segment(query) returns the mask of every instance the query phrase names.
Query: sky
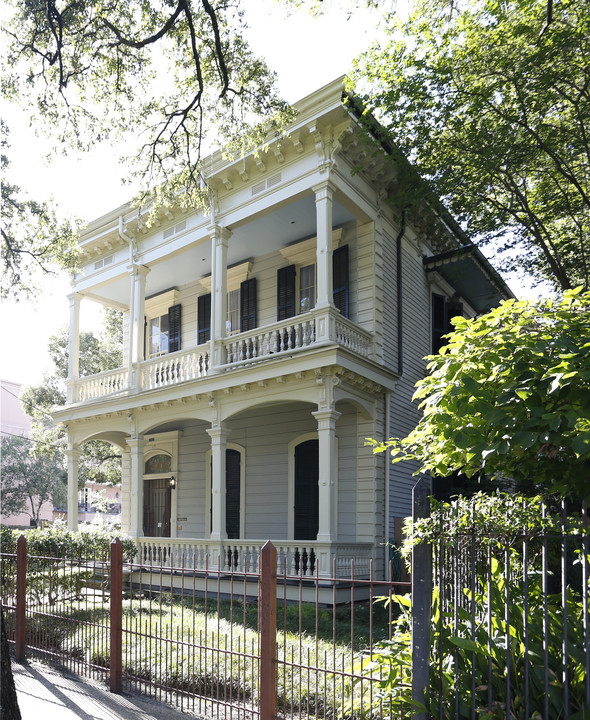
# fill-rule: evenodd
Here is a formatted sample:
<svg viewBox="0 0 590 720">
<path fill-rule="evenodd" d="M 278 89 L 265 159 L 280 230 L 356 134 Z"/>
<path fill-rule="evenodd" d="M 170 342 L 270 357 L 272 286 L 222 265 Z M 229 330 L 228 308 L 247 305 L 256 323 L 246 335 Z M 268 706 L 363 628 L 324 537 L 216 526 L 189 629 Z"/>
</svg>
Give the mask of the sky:
<svg viewBox="0 0 590 720">
<path fill-rule="evenodd" d="M 280 92 L 287 101 L 294 102 L 347 72 L 356 56 L 368 47 L 376 36 L 376 25 L 384 10 L 362 10 L 349 17 L 346 2 L 329 1 L 329 13 L 314 19 L 305 10 L 296 10 L 288 18 L 281 4 L 268 0 L 249 0 L 246 4 L 247 19 L 251 27 L 250 40 L 254 51 L 265 58 L 269 66 L 277 72 Z M 115 148 L 102 146 L 85 155 L 55 158 L 49 163 L 44 159 L 48 151 L 48 142 L 33 135 L 29 127 L 29 117 L 25 111 L 6 106 L 1 109 L 9 119 L 11 131 L 11 181 L 19 185 L 36 199 L 47 199 L 51 196 L 66 213 L 87 222 L 97 218 L 129 200 L 133 193 L 123 182 L 124 169 L 118 162 L 118 154 Z M 48 338 L 69 321 L 67 294 L 71 291 L 69 279 L 65 274 L 57 278 L 44 278 L 42 295 L 34 302 L 0 302 L 5 342 L 0 346 L 0 378 L 26 385 L 40 383 L 44 372 L 52 372 L 52 364 L 47 353 Z M 93 329 L 100 325 L 100 307 L 86 300 L 81 306 L 81 329 Z M 397 11 L 403 11 L 403 0 L 397 0 Z"/>
</svg>

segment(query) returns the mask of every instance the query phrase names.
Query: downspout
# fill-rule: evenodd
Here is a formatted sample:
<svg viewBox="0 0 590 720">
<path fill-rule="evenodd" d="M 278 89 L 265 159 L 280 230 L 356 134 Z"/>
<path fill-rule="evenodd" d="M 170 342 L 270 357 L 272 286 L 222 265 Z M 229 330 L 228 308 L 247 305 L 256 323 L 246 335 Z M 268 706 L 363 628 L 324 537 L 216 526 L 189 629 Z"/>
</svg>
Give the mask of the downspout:
<svg viewBox="0 0 590 720">
<path fill-rule="evenodd" d="M 398 369 L 397 371 L 400 376 L 403 374 L 403 314 L 402 273 L 402 239 L 405 233 L 406 225 L 406 212 L 404 208 L 401 213 L 400 230 L 396 239 L 396 250 L 397 254 L 396 259 L 397 265 L 396 269 L 397 291 L 397 334 L 398 356 Z"/>
<path fill-rule="evenodd" d="M 135 299 L 134 282 L 135 279 L 132 271 L 130 274 L 130 304 L 129 321 L 128 325 L 129 329 L 128 356 L 128 380 L 127 384 L 128 388 L 132 388 L 133 376 L 132 351 L 134 339 L 134 330 L 133 323 Z M 125 233 L 123 223 L 123 217 L 120 215 L 118 219 L 118 231 L 120 238 L 128 243 L 129 249 L 129 268 L 132 268 L 134 261 L 134 239 Z"/>
<path fill-rule="evenodd" d="M 397 293 L 397 353 L 398 357 L 397 362 L 397 372 L 400 377 L 403 373 L 403 307 L 402 278 L 402 240 L 405 233 L 406 225 L 406 210 L 401 211 L 400 230 L 396 239 L 396 271 Z M 387 577 L 389 565 L 390 503 L 390 492 L 389 465 L 386 458 L 385 508 L 386 506 L 386 530 L 385 575 Z M 387 391 L 384 396 L 385 398 L 385 438 L 389 440 L 391 433 L 391 423 L 390 410 L 391 392 Z"/>
</svg>

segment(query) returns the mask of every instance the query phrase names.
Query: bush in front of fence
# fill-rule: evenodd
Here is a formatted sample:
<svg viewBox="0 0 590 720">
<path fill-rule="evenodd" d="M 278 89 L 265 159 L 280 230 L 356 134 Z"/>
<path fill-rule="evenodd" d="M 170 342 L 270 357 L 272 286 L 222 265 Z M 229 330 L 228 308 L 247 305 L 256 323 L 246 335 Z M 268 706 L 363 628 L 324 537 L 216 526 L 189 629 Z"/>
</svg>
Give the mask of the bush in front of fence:
<svg viewBox="0 0 590 720">
<path fill-rule="evenodd" d="M 19 536 L 24 535 L 27 541 L 27 551 L 29 555 L 57 557 L 84 560 L 109 560 L 110 546 L 114 539 L 119 537 L 123 544 L 124 557 L 133 557 L 136 551 L 135 545 L 132 539 L 116 531 L 107 530 L 101 526 L 93 525 L 84 526 L 76 531 L 70 531 L 63 522 L 57 521 L 46 527 L 24 530 L 16 530 L 0 524 L 0 543 L 3 553 L 15 553 Z"/>
<path fill-rule="evenodd" d="M 416 543 L 427 542 L 432 546 L 434 558 L 434 583 L 430 635 L 430 685 L 426 693 L 429 714 L 434 717 L 465 718 L 476 716 L 486 720 L 514 717 L 587 718 L 586 696 L 589 679 L 584 675 L 589 653 L 584 606 L 588 601 L 588 575 L 582 573 L 582 565 L 588 566 L 588 526 L 579 513 L 549 512 L 541 499 L 499 494 L 490 496 L 479 494 L 470 499 L 460 498 L 452 503 L 435 503 L 430 518 L 418 520 L 410 529 L 406 552 Z M 411 670 L 412 656 L 412 635 L 411 600 L 409 596 L 394 596 L 385 600 L 396 604 L 401 611 L 393 626 L 392 640 L 375 644 L 373 652 L 357 664 L 360 677 L 347 687 L 348 698 L 341 711 L 342 718 L 356 712 L 365 716 L 400 715 L 412 706 Z M 367 692 L 369 678 L 377 683 L 377 691 Z"/>
</svg>

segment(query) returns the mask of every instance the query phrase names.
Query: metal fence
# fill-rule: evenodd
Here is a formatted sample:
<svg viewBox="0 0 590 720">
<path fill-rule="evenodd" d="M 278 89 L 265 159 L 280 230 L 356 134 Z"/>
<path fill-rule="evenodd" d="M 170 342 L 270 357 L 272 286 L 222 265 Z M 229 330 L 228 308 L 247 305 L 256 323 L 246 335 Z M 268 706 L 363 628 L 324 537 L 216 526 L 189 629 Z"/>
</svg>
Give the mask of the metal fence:
<svg viewBox="0 0 590 720">
<path fill-rule="evenodd" d="M 540 521 L 499 534 L 482 533 L 475 522 L 452 533 L 453 515 L 439 516 L 431 544 L 416 545 L 412 554 L 412 603 L 395 593 L 409 593 L 410 583 L 377 579 L 371 567 L 370 577 L 356 578 L 353 563 L 349 579 L 334 568 L 331 578 L 287 574 L 270 542 L 265 545 L 256 572 L 195 566 L 182 560 L 162 565 L 124 557 L 120 541 L 111 544 L 111 556 L 87 559 L 27 556 L 25 537 L 19 538 L 17 554 L 2 554 L 1 594 L 7 629 L 18 659 L 31 655 L 108 683 L 112 691 L 134 690 L 180 706 L 184 710 L 202 715 L 253 719 L 444 718 L 454 719 L 587 720 L 590 716 L 589 518 L 587 508 L 543 509 Z M 414 518 L 430 514 L 426 486 L 415 487 Z"/>
<path fill-rule="evenodd" d="M 112 543 L 110 558 L 85 559 L 27 556 L 25 538 L 20 536 L 17 555 L 2 554 L 2 601 L 9 639 L 13 642 L 17 659 L 35 657 L 104 682 L 115 692 L 125 689 L 146 694 L 200 715 L 252 718 L 337 718 L 351 715 L 359 702 L 368 706 L 384 673 L 366 672 L 365 665 L 375 643 L 391 639 L 393 607 L 374 600 L 409 590 L 409 584 L 375 578 L 372 569 L 368 578 L 355 579 L 353 563 L 349 578 L 322 578 L 288 574 L 277 563 L 276 549 L 269 542 L 262 550 L 258 572 L 246 573 L 216 568 L 196 569 L 181 562 L 176 566 L 139 563 L 124 558 L 121 542 Z M 373 713 L 374 718 L 392 716 L 386 706 Z"/>
<path fill-rule="evenodd" d="M 553 508 L 541 506 L 534 522 L 526 521 L 526 501 L 523 501 L 522 524 L 499 521 L 502 530 L 494 533 L 478 525 L 476 521 L 458 523 L 458 503 L 439 514 L 432 547 L 417 546 L 413 565 L 414 657 L 414 677 L 422 678 L 414 697 L 428 706 L 422 717 L 447 718 L 504 718 L 549 720 L 590 718 L 589 573 L 589 523 L 587 505 L 568 508 L 564 502 Z M 415 487 L 416 517 L 429 515 L 426 487 Z"/>
</svg>

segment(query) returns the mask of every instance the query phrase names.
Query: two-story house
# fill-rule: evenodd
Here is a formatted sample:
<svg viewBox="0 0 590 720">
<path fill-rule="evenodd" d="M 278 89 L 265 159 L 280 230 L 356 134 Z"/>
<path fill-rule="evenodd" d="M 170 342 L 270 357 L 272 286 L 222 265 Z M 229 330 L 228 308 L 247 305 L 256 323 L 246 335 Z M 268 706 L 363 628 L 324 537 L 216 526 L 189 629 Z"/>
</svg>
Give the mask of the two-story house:
<svg viewBox="0 0 590 720">
<path fill-rule="evenodd" d="M 99 438 L 117 444 L 123 452 L 122 528 L 135 538 L 145 556 L 153 551 L 197 567 L 228 564 L 247 569 L 255 568 L 260 546 L 270 538 L 289 570 L 325 575 L 348 573 L 354 558 L 357 575 L 366 573 L 371 559 L 378 574 L 384 572 L 387 540 L 395 536 L 400 519 L 409 515 L 413 470 L 365 447 L 365 439 L 404 435 L 417 423 L 417 408 L 411 401 L 415 382 L 426 372 L 423 357 L 439 346 L 451 314 L 476 315 L 513 295 L 478 250 L 464 242 L 455 223 L 436 202 L 422 200 L 405 213 L 395 203 L 398 180 L 389 145 L 364 139 L 340 78 L 296 104 L 297 115 L 287 133 L 256 152 L 230 161 L 219 152 L 204 161 L 205 177 L 212 199 L 210 208 L 182 211 L 174 207 L 162 209 L 149 227 L 143 212 L 126 205 L 89 224 L 78 239 L 84 260 L 71 295 L 69 403 L 53 415 L 69 429 L 68 472 L 70 507 L 76 508 L 78 458 L 83 442 Z M 78 335 L 80 303 L 85 298 L 124 312 L 125 360 L 122 368 L 92 376 L 78 377 Z"/>
</svg>

